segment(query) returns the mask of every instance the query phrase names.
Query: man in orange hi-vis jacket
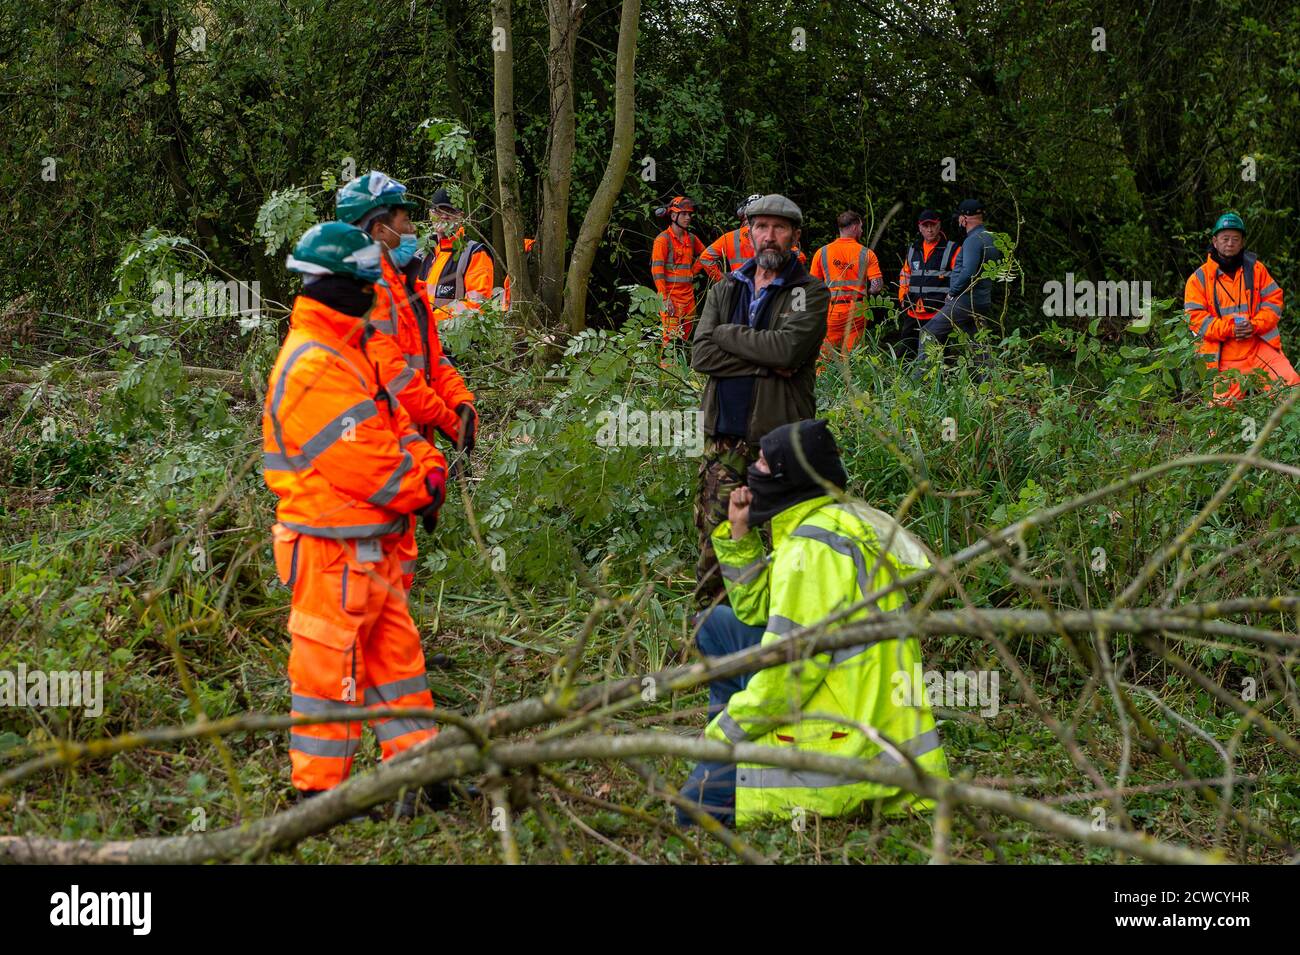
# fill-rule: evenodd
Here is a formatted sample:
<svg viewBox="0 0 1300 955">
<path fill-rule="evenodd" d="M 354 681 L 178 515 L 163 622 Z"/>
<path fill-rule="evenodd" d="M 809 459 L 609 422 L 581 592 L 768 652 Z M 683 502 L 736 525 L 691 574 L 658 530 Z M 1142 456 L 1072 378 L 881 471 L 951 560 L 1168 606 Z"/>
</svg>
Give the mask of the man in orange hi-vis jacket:
<svg viewBox="0 0 1300 955">
<path fill-rule="evenodd" d="M 336 198 L 336 214 L 340 221 L 359 226 L 384 248 L 381 258 L 382 277 L 376 285 L 375 305 L 369 320 L 373 330 L 367 350 L 388 393 L 400 402 L 423 437 L 432 442 L 438 433 L 454 448 L 467 454 L 474 448 L 478 422 L 474 395 L 443 351 L 427 296 L 421 293 L 416 282 L 422 263 L 416 253 L 416 236 L 409 212 L 416 205 L 408 197 L 405 186 L 382 173 L 373 171 L 342 186 Z M 413 584 L 418 551 L 413 520 L 400 548 L 404 587 L 409 592 Z"/>
<path fill-rule="evenodd" d="M 683 196 L 675 196 L 663 212 L 671 224 L 654 239 L 651 257 L 651 271 L 655 287 L 664 302 L 664 309 L 660 314 L 662 325 L 663 344 L 666 349 L 673 342 L 690 340 L 696 309 L 696 305 L 692 280 L 696 261 L 705 248 L 700 239 L 688 231 L 696 206 L 693 200 Z"/>
<path fill-rule="evenodd" d="M 1207 260 L 1188 278 L 1185 289 L 1185 307 L 1190 329 L 1209 368 L 1218 372 L 1233 370 L 1246 374 L 1260 370 L 1271 380 L 1279 380 L 1288 385 L 1300 384 L 1300 377 L 1283 352 L 1279 327 L 1284 293 L 1254 253 L 1244 250 L 1244 223 L 1236 213 L 1226 213 L 1217 220 Z M 1220 379 L 1215 384 L 1214 404 L 1234 404 L 1243 394 L 1239 382 Z"/>
<path fill-rule="evenodd" d="M 491 298 L 493 291 L 493 263 L 491 253 L 483 243 L 464 237 L 465 212 L 453 204 L 446 189 L 439 188 L 430 200 L 438 243 L 435 252 L 423 259 L 418 278 L 419 287 L 432 305 L 435 322 L 455 318 L 469 311 L 476 311 Z"/>
<path fill-rule="evenodd" d="M 865 327 L 866 317 L 864 300 L 868 294 L 878 293 L 883 286 L 883 278 L 875 252 L 860 244 L 864 219 L 857 212 L 843 211 L 836 219 L 840 237 L 815 252 L 812 261 L 811 274 L 825 282 L 832 294 L 827 324 L 827 333 L 822 350 L 823 362 L 853 350 Z"/>
<path fill-rule="evenodd" d="M 304 275 L 304 291 L 295 299 L 288 333 L 270 375 L 263 415 L 264 480 L 279 499 L 272 546 L 280 580 L 293 589 L 288 628 L 293 641 L 288 666 L 294 716 L 354 707 L 358 720 L 297 726 L 290 733 L 292 783 L 304 796 L 330 789 L 349 776 L 368 706 L 433 707 L 420 639 L 409 613 L 397 548 L 413 513 L 432 523 L 444 498 L 446 463 L 441 453 L 416 432 L 401 405 L 387 394 L 369 354 L 367 317 L 381 273 L 381 249 L 364 231 L 338 221 L 314 225 L 297 243 L 286 266 Z M 370 719 L 385 759 L 437 734 L 436 725 L 428 718 Z"/>
</svg>

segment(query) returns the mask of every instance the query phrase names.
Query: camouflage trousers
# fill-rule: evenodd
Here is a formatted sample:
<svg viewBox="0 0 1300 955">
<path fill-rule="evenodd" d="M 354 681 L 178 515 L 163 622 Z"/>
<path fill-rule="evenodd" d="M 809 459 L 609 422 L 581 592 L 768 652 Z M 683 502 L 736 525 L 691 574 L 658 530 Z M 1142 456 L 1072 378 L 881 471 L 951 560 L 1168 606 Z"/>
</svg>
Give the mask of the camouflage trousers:
<svg viewBox="0 0 1300 955">
<path fill-rule="evenodd" d="M 732 436 L 706 436 L 704 450 L 698 471 L 699 483 L 694 509 L 694 520 L 699 536 L 700 555 L 696 567 L 697 586 L 695 592 L 697 604 L 701 609 L 709 607 L 722 594 L 722 603 L 726 603 L 725 588 L 711 538 L 712 531 L 727 518 L 730 491 L 745 485 L 747 468 L 757 460 L 760 448 L 741 438 Z"/>
</svg>

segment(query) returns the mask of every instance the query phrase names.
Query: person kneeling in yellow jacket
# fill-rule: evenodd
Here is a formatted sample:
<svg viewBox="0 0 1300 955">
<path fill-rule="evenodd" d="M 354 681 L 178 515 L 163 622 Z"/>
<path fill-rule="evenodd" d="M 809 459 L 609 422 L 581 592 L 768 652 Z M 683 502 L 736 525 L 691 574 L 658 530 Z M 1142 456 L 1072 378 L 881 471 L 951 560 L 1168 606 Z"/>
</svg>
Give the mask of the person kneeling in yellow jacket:
<svg viewBox="0 0 1300 955">
<path fill-rule="evenodd" d="M 825 421 L 804 420 L 777 428 L 762 439 L 760 458 L 748 471 L 748 485 L 731 492 L 728 520 L 715 529 L 713 541 L 731 605 L 711 609 L 695 639 L 704 656 L 723 656 L 759 644 L 770 644 L 851 605 L 930 564 L 919 542 L 885 513 L 860 503 L 839 503 L 829 486 L 842 490 L 848 481 L 834 439 Z M 923 771 L 946 778 L 947 764 L 931 709 L 921 688 L 899 698 L 897 673 L 907 680 L 921 669 L 921 650 L 915 636 L 846 647 L 710 684 L 709 739 L 801 750 L 888 766 L 902 764 L 899 751 L 909 754 Z M 886 815 L 931 808 L 932 802 L 895 787 L 829 773 L 741 763 L 700 762 L 680 793 L 724 823 L 742 826 L 803 811 L 828 816 L 847 815 L 879 799 Z M 847 616 L 836 627 L 905 608 L 905 594 L 896 589 Z M 771 521 L 772 554 L 766 554 L 757 526 Z"/>
</svg>

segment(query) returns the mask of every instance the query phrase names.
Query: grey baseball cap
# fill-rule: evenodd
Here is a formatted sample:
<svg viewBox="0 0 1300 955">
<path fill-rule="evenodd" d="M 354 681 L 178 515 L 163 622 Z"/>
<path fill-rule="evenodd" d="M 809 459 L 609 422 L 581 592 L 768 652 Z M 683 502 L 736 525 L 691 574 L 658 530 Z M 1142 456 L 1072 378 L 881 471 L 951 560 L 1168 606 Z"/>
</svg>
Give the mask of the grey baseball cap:
<svg viewBox="0 0 1300 955">
<path fill-rule="evenodd" d="M 768 194 L 750 203 L 746 209 L 746 215 L 752 220 L 755 216 L 766 215 L 783 217 L 793 222 L 796 227 L 802 226 L 802 213 L 798 206 L 785 196 L 778 194 Z"/>
</svg>

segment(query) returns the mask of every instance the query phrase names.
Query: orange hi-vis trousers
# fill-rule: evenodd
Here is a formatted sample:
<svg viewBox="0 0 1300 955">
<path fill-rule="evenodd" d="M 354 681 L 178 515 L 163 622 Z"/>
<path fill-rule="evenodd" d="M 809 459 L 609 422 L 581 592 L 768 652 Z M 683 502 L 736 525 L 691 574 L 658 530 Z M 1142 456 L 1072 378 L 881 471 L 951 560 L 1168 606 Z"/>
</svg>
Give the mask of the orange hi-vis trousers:
<svg viewBox="0 0 1300 955">
<path fill-rule="evenodd" d="M 293 642 L 288 666 L 294 716 L 307 716 L 338 707 L 356 707 L 357 721 L 313 724 L 293 728 L 289 740 L 293 785 L 300 790 L 325 790 L 346 780 L 361 742 L 363 713 L 371 707 L 433 707 L 420 638 L 409 612 L 395 536 L 362 540 L 311 537 L 276 524 L 272 530 L 279 579 L 294 589 L 288 627 Z M 435 721 L 424 718 L 383 718 L 368 720 L 386 759 L 437 734 Z"/>
<path fill-rule="evenodd" d="M 1288 386 L 1300 385 L 1300 377 L 1283 352 L 1264 341 L 1260 341 L 1254 354 L 1244 358 L 1219 360 L 1218 367 L 1219 371 L 1234 370 L 1246 375 L 1258 369 L 1265 371 L 1270 382 L 1279 381 Z M 1232 405 L 1244 396 L 1240 381 L 1227 381 L 1226 378 L 1216 383 L 1213 404 Z M 1261 389 L 1266 392 L 1271 390 L 1271 383 L 1264 383 Z"/>
</svg>

